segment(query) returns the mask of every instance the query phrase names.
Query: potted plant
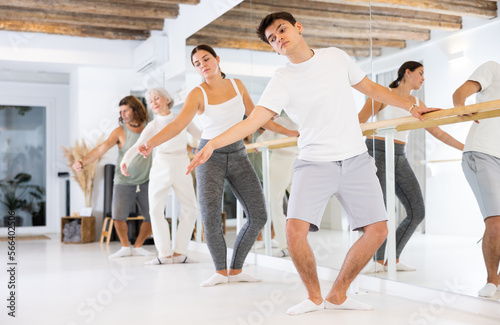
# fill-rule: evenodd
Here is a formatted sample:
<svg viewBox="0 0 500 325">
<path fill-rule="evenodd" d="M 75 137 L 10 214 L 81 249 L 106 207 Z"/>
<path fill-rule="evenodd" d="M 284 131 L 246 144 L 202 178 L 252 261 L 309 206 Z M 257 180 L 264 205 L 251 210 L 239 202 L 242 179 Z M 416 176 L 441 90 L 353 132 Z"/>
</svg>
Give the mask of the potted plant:
<svg viewBox="0 0 500 325">
<path fill-rule="evenodd" d="M 44 188 L 41 186 L 34 186 L 32 192 L 31 190 L 29 194 L 30 198 L 26 206 L 26 210 L 31 214 L 32 218 L 32 226 L 44 226 L 46 225 L 45 194 Z"/>
<path fill-rule="evenodd" d="M 0 202 L 6 206 L 9 212 L 18 210 L 20 209 L 27 210 L 28 204 L 28 199 L 31 199 L 31 203 L 33 202 L 33 198 L 41 199 L 44 197 L 39 193 L 44 193 L 40 186 L 26 184 L 32 179 L 31 175 L 26 173 L 19 173 L 12 179 L 0 181 L 0 189 L 2 190 Z M 23 218 L 15 214 L 15 226 L 22 226 L 23 222 Z M 9 216 L 4 216 L 4 226 L 8 226 Z"/>
</svg>

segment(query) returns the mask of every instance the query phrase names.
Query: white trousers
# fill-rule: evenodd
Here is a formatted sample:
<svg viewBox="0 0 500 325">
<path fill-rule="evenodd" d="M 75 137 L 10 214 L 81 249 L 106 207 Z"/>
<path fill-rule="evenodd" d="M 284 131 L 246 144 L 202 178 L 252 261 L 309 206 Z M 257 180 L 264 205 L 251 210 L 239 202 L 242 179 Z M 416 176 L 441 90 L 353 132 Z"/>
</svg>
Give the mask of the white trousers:
<svg viewBox="0 0 500 325">
<path fill-rule="evenodd" d="M 287 248 L 286 231 L 286 218 L 283 209 L 283 201 L 286 190 L 292 182 L 293 174 L 293 167 L 296 157 L 295 155 L 280 154 L 279 152 L 272 152 L 269 165 L 270 192 L 271 216 L 275 234 L 275 239 L 279 244 L 279 248 L 283 249 Z"/>
<path fill-rule="evenodd" d="M 179 225 L 177 229 L 175 247 L 174 252 L 180 254 L 186 254 L 188 245 L 192 235 L 194 226 L 198 212 L 198 206 L 194 189 L 192 175 L 186 175 L 187 167 L 190 161 L 187 155 L 173 155 L 158 153 L 154 157 L 150 173 L 149 192 L 149 201 L 151 222 L 155 245 L 158 252 L 158 257 L 167 257 L 172 255 L 172 251 L 169 226 L 164 213 L 170 187 L 172 187 L 176 196 L 181 204 L 181 210 L 179 218 Z"/>
</svg>

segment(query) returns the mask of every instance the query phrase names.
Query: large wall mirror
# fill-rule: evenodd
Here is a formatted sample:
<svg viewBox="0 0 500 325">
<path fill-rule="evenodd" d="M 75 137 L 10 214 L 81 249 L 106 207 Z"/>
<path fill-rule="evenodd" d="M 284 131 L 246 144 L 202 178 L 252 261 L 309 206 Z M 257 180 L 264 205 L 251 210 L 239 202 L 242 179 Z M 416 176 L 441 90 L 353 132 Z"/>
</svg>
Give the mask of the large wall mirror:
<svg viewBox="0 0 500 325">
<path fill-rule="evenodd" d="M 412 234 L 412 227 L 400 227 L 396 236 L 397 258 L 413 271 L 398 271 L 396 277 L 397 281 L 476 296 L 486 282 L 486 271 L 481 250 L 484 225 L 476 200 L 464 176 L 461 166 L 461 151 L 445 144 L 425 130 L 410 131 L 406 145 L 406 157 L 420 185 L 425 209 L 425 217 Z M 383 49 L 381 56 L 374 56 L 371 63 L 373 79 L 386 87 L 397 78 L 398 69 L 407 61 L 421 62 L 424 73 L 421 86 L 413 84 L 411 94 L 425 103 L 428 107 L 453 108 L 452 94 L 472 73 L 478 66 L 487 61 L 500 59 L 498 53 L 500 42 L 495 35 L 500 26 L 496 1 L 474 1 L 463 7 L 453 4 L 438 10 L 421 8 L 416 13 L 403 19 L 404 25 L 397 30 L 407 34 L 406 47 L 401 49 Z M 414 197 L 404 198 L 412 192 L 405 190 L 396 183 L 396 190 L 401 198 L 396 200 L 396 225 L 401 224 L 407 216 L 417 219 L 423 217 L 423 210 L 409 208 L 413 212 L 408 213 L 402 203 L 420 205 Z M 471 122 L 465 122 L 440 127 L 445 132 L 464 144 Z M 385 23 L 385 18 L 378 15 L 381 10 L 375 0 L 372 4 L 372 29 Z M 406 8 L 393 8 L 391 12 L 405 14 Z M 387 272 L 376 272 L 375 276 L 387 278 Z M 404 182 L 408 174 L 399 175 L 399 182 Z M 473 97 L 466 104 L 475 104 Z M 405 245 L 407 234 L 412 235 Z M 396 160 L 396 174 L 398 171 L 398 160 Z"/>
<path fill-rule="evenodd" d="M 422 64 L 424 82 L 410 93 L 430 107 L 453 108 L 452 94 L 479 65 L 489 60 L 499 60 L 500 41 L 496 34 L 500 26 L 496 1 L 476 1 L 467 3 L 430 1 L 425 3 L 378 1 L 296 1 L 277 0 L 273 1 L 245 0 L 187 40 L 189 47 L 201 42 L 210 44 L 217 48 L 221 57 L 221 66 L 230 77 L 239 78 L 244 82 L 256 103 L 274 69 L 287 62 L 270 51 L 270 47 L 257 39 L 254 31 L 260 19 L 270 12 L 284 10 L 293 13 L 304 26 L 304 37 L 312 48 L 335 46 L 341 48 L 354 58 L 370 79 L 384 86 L 397 79 L 399 67 L 408 60 Z M 406 148 L 406 156 L 421 189 L 426 216 L 416 228 L 399 256 L 399 260 L 415 271 L 397 271 L 396 281 L 475 296 L 484 283 L 486 275 L 481 248 L 481 239 L 484 226 L 478 206 L 461 169 L 461 152 L 443 143 L 425 130 L 416 130 L 409 133 Z M 339 269 L 352 242 L 358 237 L 351 232 L 340 204 L 334 197 L 326 208 L 320 232 L 310 234 L 310 242 L 320 266 Z M 228 245 L 235 236 L 234 218 L 237 205 L 228 193 L 225 204 L 228 214 L 227 229 Z M 469 122 L 445 126 L 440 128 L 463 143 L 470 126 Z M 281 256 L 283 238 L 278 227 L 273 230 L 272 255 Z M 291 168 L 279 152 L 271 152 L 271 163 L 281 164 L 282 172 Z M 396 226 L 407 217 L 407 211 L 397 198 Z M 367 97 L 353 90 L 359 111 L 364 106 Z M 261 158 L 258 153 L 252 153 L 250 157 L 259 174 L 261 167 Z M 367 274 L 387 279 L 387 273 L 383 269 Z M 257 242 L 253 252 L 265 254 L 263 242 Z M 269 138 L 257 132 L 249 141 L 258 141 Z M 286 194 L 280 201 L 280 210 L 286 213 Z M 375 152 L 383 145 L 384 141 L 373 141 Z"/>
</svg>

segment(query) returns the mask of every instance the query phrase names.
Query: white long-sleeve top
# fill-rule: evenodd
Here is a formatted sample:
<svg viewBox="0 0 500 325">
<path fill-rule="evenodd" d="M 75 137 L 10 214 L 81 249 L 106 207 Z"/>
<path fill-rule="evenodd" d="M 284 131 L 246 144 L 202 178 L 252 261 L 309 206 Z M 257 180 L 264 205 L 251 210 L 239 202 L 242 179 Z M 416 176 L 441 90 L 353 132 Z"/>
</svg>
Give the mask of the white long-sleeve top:
<svg viewBox="0 0 500 325">
<path fill-rule="evenodd" d="M 138 153 L 138 147 L 162 130 L 166 126 L 176 118 L 177 114 L 171 113 L 165 116 L 156 115 L 153 121 L 152 121 L 145 127 L 136 143 L 126 152 L 120 164 L 120 167 L 124 162 L 128 167 Z M 188 141 L 187 134 L 188 132 L 195 138 L 199 140 L 201 137 L 201 130 L 192 121 L 190 124 L 177 135 L 170 140 L 163 143 L 155 148 L 156 154 L 160 153 L 171 154 L 187 154 L 186 149 L 186 145 Z"/>
</svg>

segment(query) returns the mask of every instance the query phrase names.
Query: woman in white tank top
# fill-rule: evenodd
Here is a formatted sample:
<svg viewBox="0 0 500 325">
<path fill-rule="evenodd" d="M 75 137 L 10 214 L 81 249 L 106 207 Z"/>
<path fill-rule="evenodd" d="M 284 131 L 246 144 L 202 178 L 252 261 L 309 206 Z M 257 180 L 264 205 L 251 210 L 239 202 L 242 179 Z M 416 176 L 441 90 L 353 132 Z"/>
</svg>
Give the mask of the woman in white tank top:
<svg viewBox="0 0 500 325">
<path fill-rule="evenodd" d="M 243 263 L 245 259 L 267 219 L 264 199 L 260 183 L 248 159 L 242 140 L 216 150 L 210 159 L 196 170 L 198 199 L 204 227 L 206 241 L 216 269 L 216 273 L 200 285 L 209 286 L 230 282 L 256 282 L 261 280 L 242 272 Z M 189 93 L 178 116 L 156 135 L 139 147 L 139 152 L 145 156 L 149 155 L 154 147 L 173 138 L 189 124 L 197 113 L 200 117 L 202 132 L 199 150 L 211 139 L 222 133 L 243 119 L 244 115 L 251 115 L 254 105 L 243 83 L 239 80 L 226 79 L 219 67 L 220 59 L 209 45 L 199 45 L 192 50 L 191 57 L 192 64 L 205 81 Z M 221 229 L 221 213 L 222 191 L 224 179 L 228 181 L 234 194 L 242 204 L 248 220 L 238 234 L 233 249 L 231 264 L 227 265 L 227 248 Z M 264 126 L 272 131 L 289 136 L 298 136 L 297 131 L 292 131 L 269 120 Z"/>
<path fill-rule="evenodd" d="M 400 223 L 396 232 L 396 267 L 398 271 L 415 271 L 414 267 L 409 266 L 399 261 L 400 254 L 416 229 L 425 216 L 425 208 L 421 189 L 416 177 L 406 158 L 406 145 L 409 131 L 396 132 L 394 137 L 395 149 L 395 171 L 396 195 L 405 208 L 408 216 Z M 426 106 L 423 102 L 411 95 L 411 91 L 420 89 L 424 81 L 424 68 L 421 63 L 413 61 L 407 61 L 399 68 L 397 79 L 390 84 L 389 88 L 399 96 L 412 102 L 417 106 Z M 373 113 L 378 121 L 410 116 L 410 112 L 396 107 L 380 103 L 369 98 L 358 115 L 360 123 L 365 123 Z M 385 196 L 385 137 L 369 136 L 366 140 L 369 153 L 375 158 L 379 180 Z M 464 145 L 437 126 L 425 129 L 439 140 L 459 150 L 463 150 Z M 372 273 L 384 270 L 385 250 L 385 241 L 377 252 L 375 257 L 376 263 L 370 262 L 361 273 Z M 375 153 L 373 146 L 375 141 Z"/>
</svg>

